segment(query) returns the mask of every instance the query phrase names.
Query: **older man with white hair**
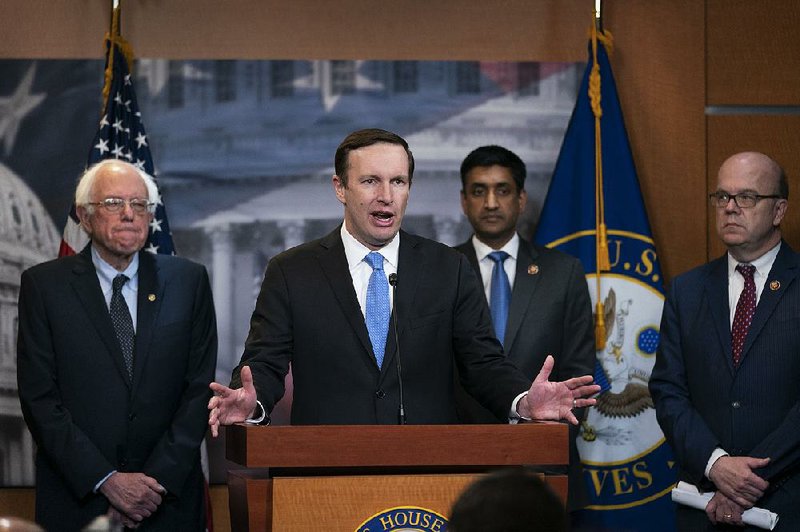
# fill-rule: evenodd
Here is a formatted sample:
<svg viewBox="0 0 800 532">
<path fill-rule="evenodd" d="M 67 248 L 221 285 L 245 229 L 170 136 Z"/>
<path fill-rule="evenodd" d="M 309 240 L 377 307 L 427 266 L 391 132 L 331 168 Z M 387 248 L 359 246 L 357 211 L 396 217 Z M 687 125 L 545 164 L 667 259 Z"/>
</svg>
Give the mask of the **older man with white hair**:
<svg viewBox="0 0 800 532">
<path fill-rule="evenodd" d="M 158 193 L 152 178 L 129 163 L 107 159 L 84 172 L 75 194 L 78 217 L 92 240 L 79 254 L 34 266 L 22 274 L 19 307 L 18 378 L 23 414 L 37 445 L 36 520 L 48 530 L 79 530 L 99 515 L 108 514 L 139 530 L 204 530 L 203 496 L 204 492 L 199 450 L 206 428 L 206 404 L 210 396 L 208 385 L 214 374 L 217 346 L 213 303 L 206 269 L 187 260 L 142 252 Z"/>
</svg>

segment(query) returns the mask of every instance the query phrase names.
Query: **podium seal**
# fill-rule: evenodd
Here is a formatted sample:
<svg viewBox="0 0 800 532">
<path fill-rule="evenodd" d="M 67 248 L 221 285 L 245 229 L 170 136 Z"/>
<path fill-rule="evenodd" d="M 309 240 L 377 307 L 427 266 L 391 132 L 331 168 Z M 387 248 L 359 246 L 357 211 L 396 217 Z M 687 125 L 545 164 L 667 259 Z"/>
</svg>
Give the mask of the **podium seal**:
<svg viewBox="0 0 800 532">
<path fill-rule="evenodd" d="M 447 521 L 445 517 L 433 511 L 424 508 L 411 506 L 404 506 L 384 510 L 370 517 L 357 528 L 354 532 L 387 532 L 391 531 L 416 532 L 445 532 L 447 528 Z"/>
</svg>

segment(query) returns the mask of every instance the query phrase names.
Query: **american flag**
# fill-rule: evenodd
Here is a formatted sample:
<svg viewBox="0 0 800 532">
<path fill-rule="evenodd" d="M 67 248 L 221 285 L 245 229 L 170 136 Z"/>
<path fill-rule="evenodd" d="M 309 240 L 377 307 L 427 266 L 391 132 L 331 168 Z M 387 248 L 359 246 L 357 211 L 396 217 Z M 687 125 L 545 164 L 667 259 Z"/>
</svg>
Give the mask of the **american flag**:
<svg viewBox="0 0 800 532">
<path fill-rule="evenodd" d="M 105 159 L 113 158 L 127 161 L 155 177 L 149 142 L 141 118 L 130 73 L 125 55 L 121 51 L 119 42 L 121 39 L 118 35 L 113 41 L 109 40 L 111 48 L 107 61 L 111 61 L 113 67 L 110 88 L 102 117 L 89 154 L 87 167 Z M 166 254 L 175 254 L 175 250 L 165 208 L 159 192 L 159 197 L 146 244 L 145 249 L 153 253 Z M 58 256 L 73 255 L 81 250 L 90 240 L 81 227 L 73 203 L 66 223 Z"/>
</svg>

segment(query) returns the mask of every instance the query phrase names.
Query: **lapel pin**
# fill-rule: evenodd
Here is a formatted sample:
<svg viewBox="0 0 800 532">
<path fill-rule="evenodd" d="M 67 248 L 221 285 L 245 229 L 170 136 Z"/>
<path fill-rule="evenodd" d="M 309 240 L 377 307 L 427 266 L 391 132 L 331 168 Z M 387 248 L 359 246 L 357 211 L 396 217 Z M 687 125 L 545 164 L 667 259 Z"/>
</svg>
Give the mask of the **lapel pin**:
<svg viewBox="0 0 800 532">
<path fill-rule="evenodd" d="M 775 280 L 771 281 L 769 286 L 772 291 L 776 291 L 779 289 L 780 289 L 781 284 L 780 283 L 778 280 Z"/>
<path fill-rule="evenodd" d="M 153 302 L 156 300 L 156 295 L 151 293 L 147 297 L 148 301 Z"/>
<path fill-rule="evenodd" d="M 537 275 L 539 272 L 539 266 L 536 264 L 530 264 L 527 269 L 527 273 L 530 275 Z"/>
</svg>

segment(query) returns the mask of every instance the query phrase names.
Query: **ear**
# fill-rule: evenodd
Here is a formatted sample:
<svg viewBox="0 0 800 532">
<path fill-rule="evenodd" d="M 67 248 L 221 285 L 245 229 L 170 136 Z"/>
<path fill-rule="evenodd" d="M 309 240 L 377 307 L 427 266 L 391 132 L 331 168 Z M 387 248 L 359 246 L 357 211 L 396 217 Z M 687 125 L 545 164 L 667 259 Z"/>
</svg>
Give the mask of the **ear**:
<svg viewBox="0 0 800 532">
<path fill-rule="evenodd" d="M 91 216 L 85 206 L 76 206 L 76 213 L 80 222 L 81 226 L 87 234 L 91 236 Z"/>
<path fill-rule="evenodd" d="M 525 189 L 522 189 L 519 194 L 519 209 L 521 212 L 524 211 L 527 201 L 528 198 L 527 193 Z"/>
<path fill-rule="evenodd" d="M 346 205 L 345 192 L 346 186 L 342 180 L 338 175 L 333 175 L 332 179 L 332 183 L 334 188 L 337 199 L 344 205 Z"/>
<path fill-rule="evenodd" d="M 777 200 L 775 205 L 774 210 L 773 226 L 778 227 L 785 216 L 788 206 L 788 200 L 784 199 Z"/>
</svg>

